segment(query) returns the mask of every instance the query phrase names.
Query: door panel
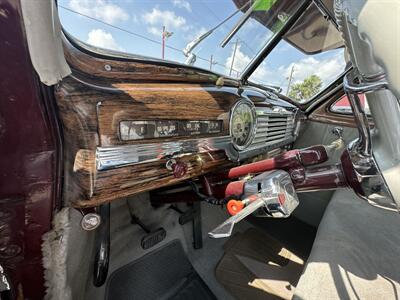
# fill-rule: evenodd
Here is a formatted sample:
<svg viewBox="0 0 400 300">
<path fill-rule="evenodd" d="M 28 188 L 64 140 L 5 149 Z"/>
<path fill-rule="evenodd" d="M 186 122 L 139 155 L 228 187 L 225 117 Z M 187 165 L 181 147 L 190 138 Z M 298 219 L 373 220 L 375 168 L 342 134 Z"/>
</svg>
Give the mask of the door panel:
<svg viewBox="0 0 400 300">
<path fill-rule="evenodd" d="M 317 227 L 329 202 L 334 192 L 335 191 L 321 191 L 319 192 L 315 192 L 299 193 L 300 204 L 293 214 L 298 218 L 307 223 Z M 332 119 L 332 124 L 313 121 L 308 121 L 305 125 L 304 129 L 298 138 L 295 143 L 294 148 L 303 148 L 318 144 L 328 145 L 337 138 L 337 137 L 331 133 L 334 127 L 338 126 L 337 119 Z M 339 126 L 343 128 L 343 138 L 346 144 L 355 139 L 358 135 L 357 128 L 351 127 Z M 339 162 L 340 156 L 343 150 L 336 150 L 330 158 L 325 164 L 333 164 Z M 330 122 L 329 117 L 325 121 Z"/>
</svg>

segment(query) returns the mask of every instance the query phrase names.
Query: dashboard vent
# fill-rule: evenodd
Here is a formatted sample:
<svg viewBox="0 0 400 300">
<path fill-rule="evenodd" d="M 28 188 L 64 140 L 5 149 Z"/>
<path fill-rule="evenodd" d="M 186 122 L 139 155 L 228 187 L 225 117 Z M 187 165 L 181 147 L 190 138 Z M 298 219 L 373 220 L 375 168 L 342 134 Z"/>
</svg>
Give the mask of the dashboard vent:
<svg viewBox="0 0 400 300">
<path fill-rule="evenodd" d="M 276 144 L 292 138 L 295 124 L 294 121 L 294 114 L 285 110 L 286 111 L 278 111 L 276 112 L 270 109 L 266 110 L 257 109 L 257 126 L 255 136 L 253 141 L 250 147 L 255 148 Z"/>
</svg>

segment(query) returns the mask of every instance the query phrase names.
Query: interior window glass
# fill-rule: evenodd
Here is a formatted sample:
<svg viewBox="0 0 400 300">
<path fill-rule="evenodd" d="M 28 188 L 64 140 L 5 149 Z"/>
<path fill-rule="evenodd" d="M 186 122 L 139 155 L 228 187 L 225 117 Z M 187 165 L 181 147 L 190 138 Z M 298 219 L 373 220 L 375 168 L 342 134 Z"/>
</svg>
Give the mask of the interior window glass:
<svg viewBox="0 0 400 300">
<path fill-rule="evenodd" d="M 331 111 L 335 113 L 348 114 L 353 114 L 349 100 L 347 96 L 348 95 L 344 95 L 334 103 L 330 108 Z M 360 98 L 361 104 L 364 110 L 367 115 L 370 115 L 370 111 L 368 103 L 366 98 L 364 94 L 360 94 L 359 96 Z"/>
<path fill-rule="evenodd" d="M 275 36 L 296 10 L 302 1 L 282 0 L 218 0 L 213 1 L 183 0 L 158 0 L 146 1 L 124 0 L 58 0 L 60 20 L 65 30 L 71 35 L 84 42 L 101 48 L 183 63 L 188 63 L 190 57 L 184 50 L 192 41 L 206 33 L 213 31 L 190 52 L 196 57 L 190 64 L 228 76 L 236 78 L 240 77 L 243 71 L 252 60 L 269 41 Z M 250 16 L 225 47 L 221 47 L 221 43 L 227 35 L 251 8 Z"/>
</svg>

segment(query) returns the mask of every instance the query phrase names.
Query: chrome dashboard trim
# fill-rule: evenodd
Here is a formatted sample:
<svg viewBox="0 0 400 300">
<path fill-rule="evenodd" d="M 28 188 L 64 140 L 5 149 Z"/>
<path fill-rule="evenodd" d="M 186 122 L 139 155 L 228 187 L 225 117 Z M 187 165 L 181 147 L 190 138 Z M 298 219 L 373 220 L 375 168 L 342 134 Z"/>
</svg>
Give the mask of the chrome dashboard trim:
<svg viewBox="0 0 400 300">
<path fill-rule="evenodd" d="M 269 151 L 275 148 L 281 147 L 293 142 L 296 138 L 295 134 L 296 124 L 296 113 L 292 112 L 280 107 L 254 107 L 252 102 L 244 99 L 240 99 L 235 104 L 231 110 L 230 119 L 231 123 L 232 112 L 237 105 L 244 103 L 251 106 L 255 117 L 254 124 L 251 135 L 248 142 L 245 146 L 239 148 L 232 143 L 231 135 L 203 138 L 190 138 L 174 141 L 162 142 L 158 141 L 154 141 L 143 144 L 138 144 L 122 145 L 106 147 L 98 147 L 96 150 L 96 167 L 99 171 L 112 169 L 126 166 L 157 161 L 162 159 L 182 156 L 221 150 L 225 152 L 229 160 L 238 162 Z"/>
<path fill-rule="evenodd" d="M 96 164 L 97 170 L 106 170 L 114 168 L 160 160 L 167 157 L 173 156 L 186 155 L 221 150 L 225 150 L 227 154 L 232 152 L 231 140 L 230 136 L 222 136 L 218 137 L 195 139 L 191 139 L 176 141 L 151 143 L 147 144 L 124 145 L 109 147 L 98 147 L 96 150 Z"/>
<path fill-rule="evenodd" d="M 148 144 L 126 145 L 107 147 L 98 147 L 96 150 L 96 167 L 98 171 L 102 171 L 127 166 L 156 161 L 168 157 L 173 157 L 221 150 L 225 151 L 228 158 L 233 161 L 239 161 L 247 158 L 251 156 L 256 156 L 272 149 L 286 145 L 294 141 L 295 137 L 290 137 L 266 143 L 260 147 L 247 149 L 243 151 L 238 151 L 232 147 L 230 135 L 212 138 L 184 140 L 175 142 L 155 143 Z"/>
</svg>

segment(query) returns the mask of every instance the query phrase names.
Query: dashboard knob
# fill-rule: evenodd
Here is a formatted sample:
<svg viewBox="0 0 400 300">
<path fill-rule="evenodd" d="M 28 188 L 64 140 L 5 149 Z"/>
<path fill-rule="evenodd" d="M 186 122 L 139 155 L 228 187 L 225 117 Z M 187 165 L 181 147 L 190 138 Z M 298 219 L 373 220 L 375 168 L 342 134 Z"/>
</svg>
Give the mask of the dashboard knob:
<svg viewBox="0 0 400 300">
<path fill-rule="evenodd" d="M 178 161 L 174 159 L 169 159 L 166 164 L 166 168 L 171 171 L 172 171 L 175 178 L 180 178 L 186 175 L 188 168 L 187 164 L 183 162 Z"/>
<path fill-rule="evenodd" d="M 172 164 L 172 168 L 173 174 L 175 178 L 180 178 L 186 175 L 187 171 L 188 168 L 186 163 L 181 162 L 177 162 L 174 164 Z"/>
</svg>

